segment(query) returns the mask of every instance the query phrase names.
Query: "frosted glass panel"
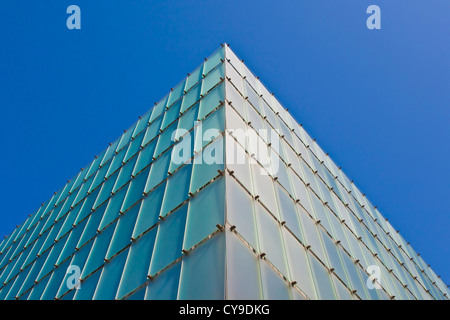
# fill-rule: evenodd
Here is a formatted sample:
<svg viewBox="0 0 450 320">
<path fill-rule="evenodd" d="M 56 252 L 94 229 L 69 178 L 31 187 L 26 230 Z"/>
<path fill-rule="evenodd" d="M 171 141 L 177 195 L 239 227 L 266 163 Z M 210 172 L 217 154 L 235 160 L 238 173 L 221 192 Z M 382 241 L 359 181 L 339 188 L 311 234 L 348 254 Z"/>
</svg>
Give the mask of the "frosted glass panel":
<svg viewBox="0 0 450 320">
<path fill-rule="evenodd" d="M 202 244 L 191 253 L 183 259 L 182 264 L 179 289 L 178 294 L 178 299 L 182 300 L 189 299 L 195 300 L 199 299 L 206 300 L 222 300 L 225 296 L 225 283 L 224 279 L 225 271 L 225 234 L 221 233 Z"/>
<path fill-rule="evenodd" d="M 232 177 L 227 177 L 226 185 L 227 211 L 227 219 L 230 224 L 236 226 L 237 231 L 245 240 L 249 242 L 252 247 L 258 250 L 258 245 L 256 229 L 256 224 L 253 206 L 254 208 L 253 200 Z"/>
<path fill-rule="evenodd" d="M 139 286 L 143 284 L 147 279 L 148 271 L 155 241 L 156 229 L 152 229 L 143 235 L 131 245 L 123 272 L 116 298 L 120 299 L 124 297 Z"/>
<path fill-rule="evenodd" d="M 217 229 L 216 224 L 223 225 L 224 221 L 225 201 L 224 197 L 225 185 L 225 180 L 223 177 L 209 185 L 197 194 L 190 200 L 189 205 L 183 248 L 188 249 L 209 235 Z"/>
<path fill-rule="evenodd" d="M 162 269 L 181 256 L 187 212 L 187 204 L 172 213 L 165 219 L 159 223 L 155 243 L 153 258 L 150 265 L 149 274 L 154 275 Z"/>
<path fill-rule="evenodd" d="M 258 231 L 260 247 L 260 251 L 266 254 L 266 257 L 283 275 L 288 276 L 288 273 L 286 265 L 284 247 L 281 236 L 281 228 L 278 222 L 260 205 L 256 203 L 256 215 L 258 223 Z"/>
<path fill-rule="evenodd" d="M 226 245 L 227 259 L 227 299 L 236 300 L 242 299 L 249 300 L 255 300 L 262 299 L 262 295 L 260 275 L 259 260 L 256 254 L 253 252 L 231 232 L 227 232 L 227 241 Z"/>
</svg>

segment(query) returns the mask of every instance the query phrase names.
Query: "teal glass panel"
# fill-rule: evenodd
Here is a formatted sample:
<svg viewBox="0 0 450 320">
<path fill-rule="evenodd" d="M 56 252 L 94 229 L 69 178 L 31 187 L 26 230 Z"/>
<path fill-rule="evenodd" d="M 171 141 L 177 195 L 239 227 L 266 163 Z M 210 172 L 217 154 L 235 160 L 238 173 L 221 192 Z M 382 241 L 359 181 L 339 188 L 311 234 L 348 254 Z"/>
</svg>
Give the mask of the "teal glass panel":
<svg viewBox="0 0 450 320">
<path fill-rule="evenodd" d="M 125 162 L 127 162 L 129 160 L 140 151 L 140 148 L 142 144 L 145 134 L 143 133 L 135 137 L 131 142 L 128 148 L 125 156 L 123 160 Z"/>
<path fill-rule="evenodd" d="M 13 285 L 15 283 L 13 282 L 9 282 L 8 284 L 4 285 L 2 289 L 0 291 L 0 299 L 4 300 L 8 294 L 8 293 Z"/>
<path fill-rule="evenodd" d="M 123 249 L 129 244 L 131 240 L 132 234 L 139 211 L 140 205 L 134 206 L 119 218 L 116 229 L 106 255 L 106 259 L 108 260 L 118 252 Z"/>
<path fill-rule="evenodd" d="M 19 290 L 17 296 L 22 296 L 24 293 L 35 285 L 34 281 L 35 281 L 45 261 L 45 260 L 49 253 L 49 251 L 45 252 L 40 258 L 40 259 L 35 260 L 29 267 L 29 271 L 27 276 Z M 4 287 L 1 291 L 5 290 L 5 296 L 7 293 Z"/>
<path fill-rule="evenodd" d="M 219 174 L 219 170 L 222 172 L 224 169 L 224 144 L 223 137 L 220 137 L 208 145 L 194 158 L 192 172 L 192 176 L 190 186 L 190 192 L 194 193 Z"/>
<path fill-rule="evenodd" d="M 10 263 L 3 269 L 0 278 L 1 284 L 6 283 L 7 277 L 11 271 L 14 266 L 12 263 Z"/>
<path fill-rule="evenodd" d="M 50 276 L 48 276 L 44 278 L 34 286 L 30 293 L 29 297 L 28 295 L 28 300 L 39 300 L 41 297 L 47 285 L 50 278 Z M 10 284 L 13 284 L 13 282 L 10 282 Z"/>
<path fill-rule="evenodd" d="M 104 156 L 102 160 L 100 165 L 102 166 L 110 160 L 114 154 L 115 151 L 119 141 L 118 138 L 115 142 L 111 143 L 110 144 L 106 151 Z M 71 191 L 74 189 L 73 186 Z"/>
<path fill-rule="evenodd" d="M 145 133 L 145 135 L 142 141 L 142 146 L 145 146 L 156 137 L 158 136 L 160 132 L 160 128 L 162 121 L 163 117 L 160 117 L 150 124 Z"/>
<path fill-rule="evenodd" d="M 98 228 L 104 213 L 106 209 L 106 203 L 95 210 L 90 216 L 86 226 L 77 245 L 77 248 L 81 248 L 85 243 L 94 237 L 97 233 Z"/>
<path fill-rule="evenodd" d="M 175 138 L 178 139 L 188 131 L 192 129 L 197 121 L 198 110 L 199 108 L 199 104 L 197 104 L 191 108 L 182 115 L 178 123 L 178 130 L 176 135 Z"/>
<path fill-rule="evenodd" d="M 145 295 L 145 300 L 176 300 L 178 292 L 178 287 L 181 269 L 181 262 L 179 262 L 174 265 L 160 273 L 159 275 L 147 284 Z"/>
<path fill-rule="evenodd" d="M 158 102 L 153 108 L 153 110 L 150 118 L 149 123 L 151 123 L 162 114 L 165 109 L 165 108 L 167 105 L 169 94 L 168 94 Z"/>
<path fill-rule="evenodd" d="M 183 95 L 184 90 L 185 88 L 185 84 L 186 80 L 182 80 L 175 88 L 172 89 L 170 93 L 168 102 L 167 107 L 171 107 L 175 101 L 178 101 Z"/>
<path fill-rule="evenodd" d="M 52 273 L 45 289 L 40 299 L 43 300 L 51 300 L 55 299 L 59 286 L 64 278 L 67 269 L 69 265 L 68 261 L 62 265 L 58 268 L 54 269 L 53 273 Z"/>
<path fill-rule="evenodd" d="M 133 293 L 129 295 L 123 300 L 140 300 L 140 301 L 144 300 L 145 296 L 145 287 L 140 287 L 140 288 L 132 292 Z"/>
<path fill-rule="evenodd" d="M 110 197 L 115 183 L 118 176 L 118 172 L 116 172 L 116 173 L 109 177 L 103 184 L 99 194 L 94 204 L 93 208 L 95 209 L 102 204 Z"/>
<path fill-rule="evenodd" d="M 54 267 L 61 252 L 68 238 L 68 236 L 66 236 L 59 241 L 55 243 L 53 247 L 52 247 L 48 256 L 39 274 L 36 279 L 38 281 L 42 279 L 43 277 L 49 273 L 54 270 Z"/>
<path fill-rule="evenodd" d="M 77 194 L 77 195 L 72 204 L 72 207 L 74 207 L 83 199 L 88 195 L 88 191 L 93 181 L 93 178 L 91 178 L 82 184 Z"/>
<path fill-rule="evenodd" d="M 224 64 L 220 64 L 217 68 L 213 70 L 203 79 L 202 88 L 202 94 L 205 95 L 215 86 L 222 80 L 224 79 L 224 75 L 225 71 L 223 65 Z"/>
<path fill-rule="evenodd" d="M 89 192 L 91 192 L 96 188 L 100 186 L 104 181 L 105 177 L 109 167 L 109 163 L 100 168 L 97 172 L 95 176 L 94 180 L 89 189 Z"/>
<path fill-rule="evenodd" d="M 121 299 L 130 293 L 135 289 L 141 285 L 144 284 L 147 279 L 148 271 L 152 255 L 156 233 L 156 227 L 143 235 L 132 244 L 129 250 L 125 266 L 116 297 L 116 299 Z"/>
<path fill-rule="evenodd" d="M 72 179 L 73 180 L 69 180 L 67 184 L 65 185 L 63 189 L 60 193 L 60 195 L 58 199 L 55 203 L 57 205 L 58 205 L 67 197 L 69 193 L 72 188 L 72 186 L 75 181 Z M 97 162 L 98 159 L 102 159 L 105 152 L 104 150 L 98 157 L 97 155 L 96 162 L 99 166 L 101 162 Z M 44 208 L 42 206 L 35 215 L 40 217 L 43 212 Z"/>
<path fill-rule="evenodd" d="M 178 300 L 223 300 L 225 297 L 225 233 L 220 233 L 202 244 L 182 260 L 182 264 L 178 296 Z"/>
<path fill-rule="evenodd" d="M 41 236 L 37 238 L 37 239 L 34 243 L 30 244 L 31 248 L 32 248 L 27 258 L 23 264 L 24 267 L 27 266 L 33 262 L 37 257 L 39 250 L 46 239 L 46 237 L 45 236 Z"/>
<path fill-rule="evenodd" d="M 83 269 L 93 245 L 93 240 L 86 245 L 77 251 L 77 252 L 70 261 L 70 265 L 74 265 L 79 267 L 81 271 Z M 61 286 L 60 286 L 56 297 L 59 298 L 65 294 L 69 291 L 67 284 L 70 276 L 71 278 L 72 276 L 71 281 L 75 273 L 71 272 L 73 273 L 66 273 L 64 279 L 61 283 Z M 79 291 L 81 290 L 72 289 L 75 291 Z M 70 283 L 74 283 L 72 280 Z M 82 285 L 81 282 L 80 285 Z"/>
<path fill-rule="evenodd" d="M 27 273 L 25 272 L 21 272 L 5 286 L 4 284 L 2 289 L 0 289 L 0 299 L 11 300 L 15 300 L 17 296 L 18 291 L 20 288 L 27 275 Z"/>
<path fill-rule="evenodd" d="M 96 176 L 93 174 L 98 170 L 102 159 L 102 155 L 97 155 L 91 163 L 91 164 L 88 170 L 87 168 L 86 179 Z M 66 187 L 63 187 L 65 188 L 61 191 L 60 196 L 56 204 L 58 204 L 66 195 L 64 192 L 65 189 L 66 191 Z"/>
<path fill-rule="evenodd" d="M 253 200 L 233 178 L 227 176 L 226 179 L 227 222 L 235 226 L 237 231 L 251 246 L 257 250 L 259 249 L 257 238 L 256 227 L 253 205 Z"/>
<path fill-rule="evenodd" d="M 225 199 L 225 179 L 222 177 L 216 181 L 207 186 L 190 200 L 183 247 L 185 250 L 190 248 L 209 235 L 217 229 L 216 224 L 223 225 L 224 223 Z"/>
<path fill-rule="evenodd" d="M 148 167 L 132 179 L 120 212 L 124 212 L 129 209 L 128 208 L 134 204 L 140 199 L 143 197 L 144 188 L 149 175 L 150 167 Z"/>
<path fill-rule="evenodd" d="M 143 199 L 133 233 L 132 237 L 136 239 L 140 235 L 158 222 L 160 212 L 165 190 L 166 186 L 164 182 L 163 184 L 159 186 L 153 191 Z"/>
<path fill-rule="evenodd" d="M 82 281 L 80 289 L 76 291 L 75 295 L 74 296 L 74 300 L 92 300 L 93 297 L 100 277 L 101 273 L 102 272 L 98 271 L 92 275 L 84 281 Z"/>
<path fill-rule="evenodd" d="M 256 203 L 255 209 L 257 221 L 260 249 L 261 253 L 265 253 L 267 258 L 283 275 L 288 276 L 288 270 L 286 264 L 284 248 L 281 236 L 281 229 L 279 223 L 258 203 Z"/>
<path fill-rule="evenodd" d="M 261 278 L 258 257 L 241 241 L 231 232 L 227 231 L 226 238 L 226 259 L 227 299 L 236 300 L 244 299 L 245 300 L 257 300 L 262 299 Z"/>
<path fill-rule="evenodd" d="M 58 266 L 70 256 L 75 253 L 75 249 L 78 242 L 82 234 L 87 223 L 88 219 L 85 219 L 79 224 L 74 228 L 68 236 L 68 239 L 61 253 L 56 262 Z"/>
<path fill-rule="evenodd" d="M 160 215 L 164 217 L 166 215 L 178 206 L 188 198 L 189 188 L 189 182 L 191 177 L 191 173 L 192 165 L 185 165 L 178 170 L 169 178 L 167 183 L 161 210 Z"/>
<path fill-rule="evenodd" d="M 38 253 L 40 255 L 45 251 L 47 250 L 53 245 L 57 235 L 65 220 L 65 218 L 63 218 L 54 224 L 54 226 L 46 233 L 48 234 L 44 243 Z"/>
<path fill-rule="evenodd" d="M 137 157 L 137 162 L 133 170 L 133 176 L 135 176 L 151 163 L 153 158 L 154 153 L 156 146 L 157 141 L 155 140 L 154 140 L 146 146 L 145 147 L 139 154 L 138 159 Z"/>
<path fill-rule="evenodd" d="M 168 149 L 174 142 L 174 141 L 176 130 L 178 124 L 179 123 L 175 122 L 174 123 L 165 129 L 159 136 L 157 145 L 155 151 L 154 157 L 156 158 L 162 153 Z"/>
<path fill-rule="evenodd" d="M 93 296 L 93 300 L 114 300 L 116 295 L 122 274 L 126 261 L 128 253 L 128 250 L 125 250 L 111 260 L 106 263 L 102 270 L 95 292 Z"/>
<path fill-rule="evenodd" d="M 31 247 L 27 247 L 29 248 L 24 249 L 22 253 L 14 260 L 16 261 L 12 261 L 9 263 L 13 266 L 9 274 L 5 279 L 7 279 L 8 280 L 2 282 L 2 286 L 4 284 L 3 283 L 11 280 L 16 276 L 24 273 L 22 268 L 23 264 L 31 250 Z M 14 294 L 16 294 L 21 285 L 21 284 L 16 286 L 16 284 L 13 286 L 18 288 L 14 289 L 16 290 Z M 5 272 L 7 268 L 6 268 L 1 271 L 0 272 L 0 276 L 4 277 L 3 276 L 4 271 Z"/>
<path fill-rule="evenodd" d="M 209 116 L 197 126 L 194 130 L 194 136 L 195 140 L 194 145 L 194 151 L 199 152 L 205 145 L 211 141 L 216 137 L 219 136 L 221 131 L 224 131 L 225 121 L 225 111 L 223 107 L 221 107 Z"/>
<path fill-rule="evenodd" d="M 97 188 L 88 196 L 82 204 L 82 206 L 74 222 L 74 225 L 77 225 L 83 220 L 92 212 L 93 206 L 101 189 L 102 188 Z"/>
<path fill-rule="evenodd" d="M 134 157 L 123 166 L 120 171 L 115 184 L 112 191 L 114 194 L 128 182 L 131 180 L 132 174 L 133 171 L 138 157 Z"/>
<path fill-rule="evenodd" d="M 81 279 L 84 279 L 104 264 L 104 258 L 106 257 L 106 253 L 110 243 L 117 223 L 114 223 L 109 227 L 100 232 L 95 239 L 94 243 L 85 266 L 82 271 Z"/>
<path fill-rule="evenodd" d="M 175 103 L 165 112 L 162 124 L 161 125 L 161 131 L 165 129 L 168 126 L 180 116 L 181 100 L 180 100 Z"/>
<path fill-rule="evenodd" d="M 225 59 L 225 51 L 223 47 L 220 48 L 208 58 L 204 64 L 204 69 L 203 73 L 206 74 L 208 74 L 211 70 Z"/>
<path fill-rule="evenodd" d="M 201 99 L 200 104 L 198 119 L 202 119 L 210 113 L 222 103 L 225 101 L 225 88 L 223 82 L 222 84 L 216 87 L 204 97 Z"/>
<path fill-rule="evenodd" d="M 97 230 L 101 231 L 119 217 L 120 211 L 122 205 L 128 190 L 128 185 L 127 185 L 111 197 L 107 205 L 106 209 L 99 226 Z"/>
<path fill-rule="evenodd" d="M 180 112 L 183 113 L 192 106 L 199 101 L 200 97 L 201 87 L 201 83 L 199 83 L 199 84 L 195 86 L 184 96 L 181 107 Z"/>
<path fill-rule="evenodd" d="M 116 152 L 120 152 L 122 148 L 130 142 L 132 134 L 133 134 L 136 124 L 135 122 L 128 130 L 124 130 L 124 132 L 121 137 L 117 147 Z"/>
<path fill-rule="evenodd" d="M 148 124 L 150 119 L 151 114 L 153 110 L 151 108 L 150 110 L 146 112 L 143 116 L 140 116 L 138 121 L 135 127 L 134 131 L 132 135 L 132 138 L 136 138 L 144 129 Z"/>
<path fill-rule="evenodd" d="M 172 213 L 165 219 L 159 223 L 155 242 L 155 246 L 153 255 L 148 274 L 153 276 L 162 269 L 181 256 L 182 252 L 181 253 L 186 222 L 187 208 L 187 203 Z"/>
<path fill-rule="evenodd" d="M 51 226 L 54 221 L 57 217 L 61 217 L 65 215 L 71 208 L 73 202 L 77 195 L 77 193 L 72 193 L 67 199 L 61 207 L 54 210 L 42 218 L 43 222 L 47 222 L 42 226 L 41 234 Z"/>
<path fill-rule="evenodd" d="M 185 90 L 187 91 L 189 90 L 202 79 L 203 65 L 203 64 L 190 74 L 188 74 L 188 77 L 186 83 Z"/>
<path fill-rule="evenodd" d="M 75 181 L 71 188 L 70 192 L 74 193 L 74 192 L 84 181 L 85 175 L 86 177 L 87 171 L 83 169 L 82 169 L 74 179 L 75 179 Z M 53 205 L 57 199 L 54 197 L 52 197 L 48 203 L 45 211 L 43 212 L 47 212 L 50 211 L 53 207 Z"/>
<path fill-rule="evenodd" d="M 192 130 L 183 136 L 174 146 L 171 153 L 170 158 L 169 173 L 172 174 L 173 172 L 184 164 L 190 164 L 192 160 L 193 154 L 193 148 L 195 132 L 196 131 Z"/>
<path fill-rule="evenodd" d="M 55 239 L 57 241 L 61 238 L 72 229 L 75 221 L 83 204 L 82 203 L 78 205 L 67 214 L 66 218 L 64 223 L 59 231 L 59 232 Z"/>
<path fill-rule="evenodd" d="M 107 172 L 106 177 L 107 178 L 113 174 L 115 172 L 122 166 L 123 160 L 127 150 L 126 149 L 122 149 L 120 152 L 113 157 L 110 165 Z"/>
<path fill-rule="evenodd" d="M 19 238 L 18 241 L 15 245 L 15 248 L 12 248 L 13 253 L 9 259 L 9 264 L 15 264 L 18 259 L 21 255 L 23 253 L 24 245 L 27 241 L 28 234 L 27 236 L 23 236 L 20 240 Z"/>
<path fill-rule="evenodd" d="M 150 172 L 143 192 L 147 193 L 152 190 L 165 179 L 168 175 L 169 164 L 171 159 L 171 152 L 166 152 L 156 159 L 150 168 Z"/>
<path fill-rule="evenodd" d="M 261 264 L 261 275 L 264 299 L 273 300 L 290 300 L 291 296 L 290 289 L 288 285 L 265 261 L 261 261 L 260 266 Z"/>
</svg>

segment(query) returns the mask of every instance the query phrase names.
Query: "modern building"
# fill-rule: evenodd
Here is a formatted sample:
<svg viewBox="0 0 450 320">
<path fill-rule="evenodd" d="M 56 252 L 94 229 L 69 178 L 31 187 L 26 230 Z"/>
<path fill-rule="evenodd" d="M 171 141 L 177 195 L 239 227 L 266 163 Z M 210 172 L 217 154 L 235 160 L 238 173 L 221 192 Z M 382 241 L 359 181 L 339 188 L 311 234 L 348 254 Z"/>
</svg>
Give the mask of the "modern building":
<svg viewBox="0 0 450 320">
<path fill-rule="evenodd" d="M 225 44 L 208 58 L 62 188 L 0 243 L 0 299 L 357 299 L 448 299 L 449 290 L 443 282 L 319 146 L 233 52 Z"/>
</svg>

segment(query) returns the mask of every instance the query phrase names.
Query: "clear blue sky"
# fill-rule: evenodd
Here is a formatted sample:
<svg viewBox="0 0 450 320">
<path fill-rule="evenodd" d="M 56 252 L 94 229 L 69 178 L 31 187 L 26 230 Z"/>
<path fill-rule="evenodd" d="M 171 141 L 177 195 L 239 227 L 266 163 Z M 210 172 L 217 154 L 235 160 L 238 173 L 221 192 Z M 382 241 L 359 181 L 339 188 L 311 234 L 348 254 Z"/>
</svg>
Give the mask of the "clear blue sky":
<svg viewBox="0 0 450 320">
<path fill-rule="evenodd" d="M 0 6 L 0 130 L 2 152 L 0 159 L 0 235 L 8 234 L 57 190 L 128 127 L 223 42 L 227 42 L 295 117 L 355 182 L 359 187 L 445 281 L 450 284 L 449 213 L 450 186 L 449 158 L 450 118 L 450 0 L 425 1 L 346 0 L 310 1 L 139 1 L 29 0 L 25 1 L 1 1 Z M 372 3 L 381 7 L 382 30 L 366 29 L 366 9 Z M 80 5 L 82 18 L 82 30 L 68 30 L 66 8 L 72 4 Z"/>
</svg>

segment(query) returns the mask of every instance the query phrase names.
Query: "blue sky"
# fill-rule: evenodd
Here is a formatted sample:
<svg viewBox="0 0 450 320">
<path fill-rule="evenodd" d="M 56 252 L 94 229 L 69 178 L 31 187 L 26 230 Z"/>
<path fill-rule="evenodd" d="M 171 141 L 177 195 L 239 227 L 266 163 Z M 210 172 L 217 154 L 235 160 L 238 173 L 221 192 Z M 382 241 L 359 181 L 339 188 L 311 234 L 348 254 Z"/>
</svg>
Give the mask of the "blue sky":
<svg viewBox="0 0 450 320">
<path fill-rule="evenodd" d="M 227 42 L 282 103 L 355 182 L 358 186 L 444 280 L 450 284 L 449 198 L 450 80 L 449 1 L 386 1 L 382 0 L 272 1 L 113 1 L 29 1 L 0 2 L 0 134 L 3 153 L 0 159 L 0 235 L 8 234 L 92 159 L 127 128 L 223 42 Z M 382 30 L 368 30 L 366 9 L 371 3 L 381 7 Z M 81 7 L 81 30 L 68 30 L 66 9 L 71 3 Z"/>
</svg>

